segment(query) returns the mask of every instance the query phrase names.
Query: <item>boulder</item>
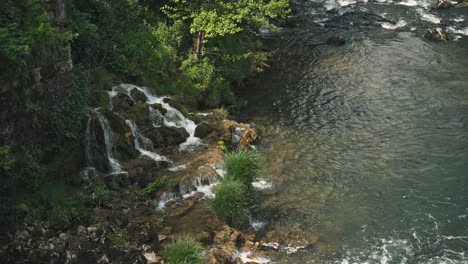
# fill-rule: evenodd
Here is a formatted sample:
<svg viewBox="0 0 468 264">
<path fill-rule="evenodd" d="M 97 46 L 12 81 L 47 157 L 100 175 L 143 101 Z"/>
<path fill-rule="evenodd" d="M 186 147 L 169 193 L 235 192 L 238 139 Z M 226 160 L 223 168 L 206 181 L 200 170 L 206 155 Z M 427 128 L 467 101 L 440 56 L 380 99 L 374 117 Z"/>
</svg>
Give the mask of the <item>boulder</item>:
<svg viewBox="0 0 468 264">
<path fill-rule="evenodd" d="M 118 96 L 113 97 L 112 101 L 113 109 L 117 110 L 118 111 L 126 111 L 130 109 L 135 103 L 126 93 L 120 92 L 116 95 Z"/>
<path fill-rule="evenodd" d="M 448 38 L 445 32 L 442 28 L 432 28 L 434 29 L 428 28 L 430 29 L 427 29 L 424 35 L 425 38 L 428 39 L 436 41 L 443 41 L 448 40 Z"/>
<path fill-rule="evenodd" d="M 455 6 L 455 5 L 450 2 L 452 1 L 446 0 L 437 0 L 433 7 L 431 8 L 434 10 L 438 10 L 442 9 L 451 8 Z"/>
<path fill-rule="evenodd" d="M 145 103 L 146 101 L 146 95 L 142 92 L 137 89 L 132 89 L 130 93 L 131 97 L 136 101 L 134 102 L 141 103 Z"/>
<path fill-rule="evenodd" d="M 326 43 L 329 45 L 335 45 L 340 46 L 345 44 L 346 43 L 346 39 L 345 41 L 344 37 L 340 36 L 332 36 L 328 38 Z"/>
<path fill-rule="evenodd" d="M 213 127 L 212 127 L 207 123 L 203 122 L 196 127 L 194 136 L 200 138 L 204 138 L 207 136 L 213 131 Z"/>
<path fill-rule="evenodd" d="M 145 135 L 153 142 L 154 147 L 164 147 L 173 145 L 177 145 L 184 142 L 189 136 L 189 135 L 184 128 L 170 127 L 160 127 L 156 128 L 152 127 L 147 129 L 149 131 L 145 131 Z"/>
</svg>

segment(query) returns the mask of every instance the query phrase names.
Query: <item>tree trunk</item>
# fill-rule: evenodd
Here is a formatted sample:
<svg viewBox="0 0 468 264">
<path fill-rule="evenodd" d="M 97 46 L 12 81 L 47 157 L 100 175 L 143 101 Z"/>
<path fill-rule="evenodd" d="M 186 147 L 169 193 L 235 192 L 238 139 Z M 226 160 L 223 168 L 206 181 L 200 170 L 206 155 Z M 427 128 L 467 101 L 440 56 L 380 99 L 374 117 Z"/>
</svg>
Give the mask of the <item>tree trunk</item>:
<svg viewBox="0 0 468 264">
<path fill-rule="evenodd" d="M 197 60 L 202 58 L 202 54 L 201 54 L 203 46 L 203 42 L 205 37 L 205 32 L 203 31 L 199 31 L 198 34 L 197 40 L 195 53 L 195 57 Z"/>
</svg>

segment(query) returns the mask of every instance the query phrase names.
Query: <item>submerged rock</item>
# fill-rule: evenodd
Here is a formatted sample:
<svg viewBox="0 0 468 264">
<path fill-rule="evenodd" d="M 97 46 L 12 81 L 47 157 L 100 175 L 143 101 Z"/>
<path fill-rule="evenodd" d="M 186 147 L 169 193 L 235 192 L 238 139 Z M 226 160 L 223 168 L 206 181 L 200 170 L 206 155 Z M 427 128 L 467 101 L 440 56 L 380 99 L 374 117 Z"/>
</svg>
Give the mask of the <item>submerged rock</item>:
<svg viewBox="0 0 468 264">
<path fill-rule="evenodd" d="M 437 10 L 442 9 L 451 8 L 455 6 L 451 1 L 447 0 L 437 0 L 437 1 L 432 8 L 433 10 Z"/>
<path fill-rule="evenodd" d="M 345 44 L 346 43 L 346 39 L 345 41 L 344 37 L 340 36 L 332 36 L 327 39 L 326 43 L 330 45 L 336 45 L 340 46 Z"/>
<path fill-rule="evenodd" d="M 428 28 L 424 35 L 424 36 L 427 40 L 428 39 L 436 41 L 441 41 L 448 40 L 448 38 L 445 32 L 442 28 L 432 28 L 434 29 Z"/>
</svg>

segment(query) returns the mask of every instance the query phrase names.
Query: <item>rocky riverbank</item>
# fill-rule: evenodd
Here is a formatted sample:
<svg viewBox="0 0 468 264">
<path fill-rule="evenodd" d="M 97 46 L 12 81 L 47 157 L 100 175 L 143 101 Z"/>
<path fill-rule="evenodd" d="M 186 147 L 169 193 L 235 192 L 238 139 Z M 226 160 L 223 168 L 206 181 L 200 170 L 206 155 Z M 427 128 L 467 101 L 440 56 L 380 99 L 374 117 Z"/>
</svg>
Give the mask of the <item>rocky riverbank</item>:
<svg viewBox="0 0 468 264">
<path fill-rule="evenodd" d="M 201 113 L 190 113 L 174 99 L 152 95 L 151 89 L 128 85 L 119 85 L 109 91 L 110 107 L 91 110 L 83 143 L 84 151 L 81 174 L 75 175 L 73 192 L 86 191 L 90 197 L 83 203 L 87 210 L 87 216 L 62 225 L 39 219 L 30 219 L 2 237 L 0 259 L 3 263 L 167 263 L 166 252 L 173 239 L 180 235 L 189 235 L 204 246 L 204 258 L 207 263 L 266 263 L 268 253 L 257 238 L 253 227 L 238 230 L 227 225 L 216 217 L 211 208 L 212 189 L 217 185 L 222 169 L 223 153 L 231 149 L 250 149 L 258 137 L 256 131 L 248 125 L 229 120 L 223 110 L 214 110 Z M 147 192 L 150 182 L 163 183 Z M 71 207 L 69 211 L 73 214 L 79 208 Z"/>
</svg>

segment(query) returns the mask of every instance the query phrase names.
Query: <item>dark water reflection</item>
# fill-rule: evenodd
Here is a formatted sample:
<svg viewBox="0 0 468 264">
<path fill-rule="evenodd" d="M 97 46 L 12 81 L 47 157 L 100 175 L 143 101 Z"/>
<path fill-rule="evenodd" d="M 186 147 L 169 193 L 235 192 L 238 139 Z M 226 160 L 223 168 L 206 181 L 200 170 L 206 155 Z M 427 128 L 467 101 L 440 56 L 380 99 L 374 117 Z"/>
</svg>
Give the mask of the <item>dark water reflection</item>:
<svg viewBox="0 0 468 264">
<path fill-rule="evenodd" d="M 265 134 L 258 148 L 265 155 L 268 165 L 262 176 L 273 183 L 277 191 L 275 195 L 264 196 L 255 218 L 268 223 L 264 232 L 276 225 L 299 225 L 304 231 L 318 234 L 321 238 L 314 248 L 293 254 L 279 254 L 279 263 L 468 263 L 468 38 L 444 43 L 429 42 L 421 38 L 421 31 L 432 25 L 408 15 L 412 7 L 383 3 L 365 3 L 347 6 L 349 10 L 371 10 L 376 13 L 385 11 L 409 22 L 416 30 L 405 27 L 395 30 L 383 29 L 380 24 L 367 23 L 365 28 L 358 27 L 353 30 L 347 28 L 320 26 L 315 22 L 313 13 L 327 1 L 304 3 L 305 22 L 302 27 L 287 30 L 272 36 L 270 43 L 279 50 L 272 69 L 245 87 L 241 93 L 249 102 L 243 119 L 257 125 Z M 309 46 L 311 42 L 326 38 L 330 33 L 344 35 L 349 41 L 345 46 Z M 328 21 L 339 20 L 340 14 L 331 14 Z M 446 17 L 462 15 L 458 10 L 453 14 L 445 13 Z M 363 19 L 358 17 L 355 25 Z"/>
</svg>

